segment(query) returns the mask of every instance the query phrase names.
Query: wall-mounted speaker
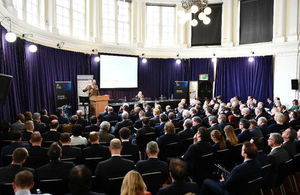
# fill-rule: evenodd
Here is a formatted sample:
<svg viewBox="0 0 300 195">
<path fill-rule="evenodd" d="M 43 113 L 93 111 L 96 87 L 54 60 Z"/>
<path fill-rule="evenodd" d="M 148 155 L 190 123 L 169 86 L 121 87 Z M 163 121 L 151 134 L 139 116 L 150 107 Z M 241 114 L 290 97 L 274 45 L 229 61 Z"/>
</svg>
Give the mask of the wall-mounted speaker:
<svg viewBox="0 0 300 195">
<path fill-rule="evenodd" d="M 298 81 L 298 79 L 292 79 L 291 82 L 292 90 L 298 90 L 299 86 Z"/>
<path fill-rule="evenodd" d="M 0 104 L 5 104 L 6 102 L 7 97 L 10 89 L 11 83 L 13 77 L 9 75 L 1 74 L 0 75 Z"/>
</svg>

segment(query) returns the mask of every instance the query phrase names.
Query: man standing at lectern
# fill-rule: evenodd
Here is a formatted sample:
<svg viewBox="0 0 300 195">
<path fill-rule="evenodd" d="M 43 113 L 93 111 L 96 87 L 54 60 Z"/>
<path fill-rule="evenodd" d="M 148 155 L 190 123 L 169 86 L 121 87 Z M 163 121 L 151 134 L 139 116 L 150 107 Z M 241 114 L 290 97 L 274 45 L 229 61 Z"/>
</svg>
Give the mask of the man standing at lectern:
<svg viewBox="0 0 300 195">
<path fill-rule="evenodd" d="M 96 81 L 97 80 L 93 79 L 90 85 L 86 86 L 86 88 L 82 91 L 84 92 L 88 91 L 89 95 L 89 97 L 93 96 L 97 96 L 99 91 L 99 88 L 97 84 L 96 85 Z"/>
</svg>

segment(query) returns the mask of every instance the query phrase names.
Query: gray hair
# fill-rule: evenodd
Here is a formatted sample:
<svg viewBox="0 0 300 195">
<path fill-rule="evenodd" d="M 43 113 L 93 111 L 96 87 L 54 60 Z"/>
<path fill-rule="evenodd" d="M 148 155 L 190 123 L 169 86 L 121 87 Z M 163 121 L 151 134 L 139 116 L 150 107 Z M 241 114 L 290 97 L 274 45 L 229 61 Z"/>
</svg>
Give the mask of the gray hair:
<svg viewBox="0 0 300 195">
<path fill-rule="evenodd" d="M 37 112 L 33 114 L 33 120 L 37 120 L 40 119 L 41 116 L 40 113 Z"/>
<path fill-rule="evenodd" d="M 209 121 L 213 121 L 211 122 L 216 123 L 219 121 L 217 121 L 217 117 L 215 116 L 209 116 Z"/>
<path fill-rule="evenodd" d="M 281 144 L 282 144 L 284 140 L 283 139 L 281 135 L 282 134 L 276 133 L 271 133 L 269 137 L 269 138 L 274 140 L 276 144 L 280 145 Z"/>
<path fill-rule="evenodd" d="M 122 114 L 122 119 L 128 119 L 129 116 L 127 112 L 125 110 Z"/>
<path fill-rule="evenodd" d="M 184 121 L 184 125 L 188 128 L 191 128 L 192 126 L 192 120 L 191 119 L 187 119 Z"/>
<path fill-rule="evenodd" d="M 146 150 L 149 151 L 150 154 L 157 154 L 159 150 L 159 148 L 157 142 L 153 141 L 152 141 L 148 142 L 148 143 L 146 147 Z"/>
<path fill-rule="evenodd" d="M 106 121 L 103 121 L 100 125 L 100 129 L 104 130 L 105 131 L 109 131 L 110 129 L 110 123 Z"/>
<path fill-rule="evenodd" d="M 122 149 L 121 148 L 121 141 L 119 139 L 115 138 L 110 141 L 110 146 L 112 150 Z"/>
</svg>

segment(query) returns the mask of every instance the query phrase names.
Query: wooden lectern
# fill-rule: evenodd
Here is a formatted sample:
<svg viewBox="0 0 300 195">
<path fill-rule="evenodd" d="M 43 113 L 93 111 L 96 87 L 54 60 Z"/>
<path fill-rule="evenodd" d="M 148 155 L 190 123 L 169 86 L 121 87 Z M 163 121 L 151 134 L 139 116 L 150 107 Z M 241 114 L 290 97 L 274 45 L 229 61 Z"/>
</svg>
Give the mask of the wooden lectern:
<svg viewBox="0 0 300 195">
<path fill-rule="evenodd" d="M 90 111 L 90 115 L 95 115 L 96 117 L 99 113 L 104 112 L 106 106 L 108 106 L 109 95 L 105 95 L 101 96 L 91 96 L 90 99 L 90 106 L 92 109 Z"/>
</svg>

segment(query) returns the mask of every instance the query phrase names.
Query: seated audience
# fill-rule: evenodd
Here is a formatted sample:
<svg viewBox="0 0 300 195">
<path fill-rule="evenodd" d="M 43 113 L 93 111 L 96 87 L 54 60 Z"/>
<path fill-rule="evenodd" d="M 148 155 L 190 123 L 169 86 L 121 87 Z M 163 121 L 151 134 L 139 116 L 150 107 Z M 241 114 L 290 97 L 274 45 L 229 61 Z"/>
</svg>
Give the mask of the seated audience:
<svg viewBox="0 0 300 195">
<path fill-rule="evenodd" d="M 219 114 L 217 121 L 218 119 L 218 125 L 220 126 L 221 130 L 221 132 L 224 132 L 224 127 L 228 124 L 226 122 L 227 118 L 225 114 Z"/>
<path fill-rule="evenodd" d="M 98 120 L 96 116 L 91 116 L 90 119 L 90 123 L 92 124 L 85 127 L 85 132 L 89 132 L 87 133 L 94 131 L 98 132 L 99 130 L 99 126 L 96 124 L 98 124 Z"/>
<path fill-rule="evenodd" d="M 18 131 L 14 131 L 12 132 L 11 133 L 11 140 L 12 140 L 10 144 L 3 147 L 2 146 L 1 153 L 1 165 L 3 165 L 3 161 L 5 156 L 11 155 L 16 148 L 23 147 L 28 148 L 30 144 L 22 142 L 22 134 Z"/>
<path fill-rule="evenodd" d="M 48 154 L 50 161 L 51 162 L 36 169 L 36 172 L 38 180 L 53 179 L 62 179 L 66 180 L 69 178 L 70 170 L 75 166 L 73 162 L 64 162 L 60 160 L 62 156 L 62 150 L 61 148 L 56 142 L 52 143 L 48 150 Z"/>
<path fill-rule="evenodd" d="M 76 146 L 81 145 L 86 146 L 88 143 L 86 138 L 81 136 L 81 135 L 83 131 L 83 126 L 78 124 L 75 124 L 72 128 L 72 136 L 70 137 L 71 139 L 71 145 Z"/>
<path fill-rule="evenodd" d="M 186 119 L 183 124 L 183 130 L 178 133 L 178 135 L 181 141 L 186 140 L 184 139 L 192 138 L 194 135 L 195 134 L 192 129 L 192 124 L 193 124 L 191 119 Z"/>
<path fill-rule="evenodd" d="M 70 134 L 68 133 L 62 133 L 60 136 L 60 138 L 59 143 L 61 144 L 62 154 L 62 159 L 71 158 L 77 158 L 75 159 L 80 160 L 82 156 L 81 148 L 73 146 L 71 146 L 71 141 Z"/>
<path fill-rule="evenodd" d="M 300 130 L 298 130 L 297 133 L 297 137 L 295 143 L 296 143 L 297 153 L 300 153 Z"/>
<path fill-rule="evenodd" d="M 46 109 L 42 109 L 40 112 L 41 116 L 41 122 L 45 124 L 47 127 L 49 124 L 49 118 L 48 113 Z"/>
<path fill-rule="evenodd" d="M 28 158 L 28 152 L 26 148 L 18 148 L 14 150 L 12 157 L 12 161 L 10 165 L 3 167 L 0 168 L 0 182 L 5 183 L 12 183 L 14 180 L 16 174 L 21 171 L 26 170 L 30 171 L 30 172 L 34 173 L 34 170 L 30 168 L 26 168 L 22 166 L 26 161 L 27 156 Z"/>
<path fill-rule="evenodd" d="M 142 119 L 146 117 L 146 115 L 144 111 L 142 109 L 139 113 L 139 119 L 135 121 L 134 125 L 133 125 L 135 129 L 138 129 L 142 128 L 143 124 L 142 123 Z"/>
<path fill-rule="evenodd" d="M 11 125 L 9 121 L 5 120 L 4 120 L 0 122 L 0 140 L 10 140 Z"/>
<path fill-rule="evenodd" d="M 168 186 L 160 189 L 157 194 L 159 195 L 180 194 L 185 194 L 191 192 L 197 194 L 199 193 L 199 189 L 197 184 L 192 182 L 185 182 L 185 178 L 187 175 L 187 169 L 185 164 L 182 160 L 178 159 L 171 159 L 169 166 L 170 174 L 172 181 L 171 185 Z"/>
<path fill-rule="evenodd" d="M 249 120 L 250 123 L 249 130 L 251 133 L 253 137 L 263 137 L 263 135 L 260 128 L 257 126 L 257 124 L 256 120 L 252 119 Z"/>
<path fill-rule="evenodd" d="M 268 133 L 280 133 L 285 129 L 285 125 L 284 124 L 286 119 L 284 115 L 284 114 L 278 112 L 276 113 L 275 114 L 274 119 L 276 123 L 274 124 L 269 125 L 267 129 L 268 129 Z"/>
<path fill-rule="evenodd" d="M 282 137 L 284 141 L 282 145 L 280 146 L 283 148 L 288 152 L 289 156 L 289 158 L 293 158 L 293 157 L 297 152 L 295 140 L 297 137 L 297 133 L 294 129 L 290 128 L 287 129 L 282 132 Z"/>
<path fill-rule="evenodd" d="M 96 168 L 95 172 L 96 178 L 99 183 L 100 186 L 106 186 L 104 185 L 108 183 L 108 178 L 123 177 L 131 170 L 135 169 L 133 161 L 121 158 L 120 154 L 122 149 L 121 140 L 115 138 L 111 140 L 109 149 L 111 153 L 111 158 L 107 160 L 99 162 Z"/>
<path fill-rule="evenodd" d="M 234 128 L 238 128 L 239 121 L 241 117 L 239 114 L 239 109 L 235 107 L 233 107 L 232 109 L 231 107 L 231 112 L 232 114 L 228 116 L 228 121 Z"/>
<path fill-rule="evenodd" d="M 255 145 L 246 141 L 243 145 L 241 154 L 244 158 L 244 162 L 234 167 L 227 179 L 225 180 L 223 176 L 220 182 L 215 181 L 211 179 L 205 179 L 202 185 L 201 190 L 201 194 L 205 195 L 208 194 L 222 195 L 225 194 L 244 194 L 245 190 L 248 186 L 248 182 L 261 176 L 261 171 L 260 166 L 255 160 L 257 153 L 257 149 Z"/>
<path fill-rule="evenodd" d="M 86 127 L 88 125 L 88 121 L 87 120 L 83 118 L 83 111 L 82 110 L 78 110 L 77 109 L 76 114 L 78 117 L 77 124 L 79 124 L 83 126 L 84 127 Z"/>
<path fill-rule="evenodd" d="M 165 133 L 166 134 L 162 135 L 156 139 L 157 142 L 159 146 L 159 148 L 165 147 L 167 144 L 176 142 L 180 142 L 179 136 L 175 134 L 175 128 L 172 122 L 170 122 L 170 121 L 166 123 L 164 127 Z"/>
<path fill-rule="evenodd" d="M 264 137 L 265 137 L 269 134 L 268 129 L 268 120 L 264 117 L 260 117 L 257 122 L 257 124 L 261 131 Z"/>
<path fill-rule="evenodd" d="M 154 128 L 155 128 L 157 135 L 162 135 L 164 132 L 164 126 L 165 124 L 168 120 L 168 118 L 166 114 L 162 113 L 163 114 L 160 114 L 159 118 L 160 124 L 155 126 Z"/>
<path fill-rule="evenodd" d="M 175 128 L 182 128 L 178 126 L 180 125 L 179 124 L 177 120 L 176 121 L 176 116 L 174 112 L 169 112 L 168 117 L 169 121 L 172 122 Z"/>
<path fill-rule="evenodd" d="M 31 120 L 32 121 L 33 120 L 32 117 L 32 113 L 30 111 L 26 111 L 24 114 L 25 118 L 25 122 Z"/>
<path fill-rule="evenodd" d="M 211 132 L 213 130 L 219 130 L 221 132 L 222 130 L 220 126 L 218 124 L 218 120 L 216 116 L 210 115 L 212 116 L 209 116 L 208 120 L 210 127 L 207 129 Z"/>
<path fill-rule="evenodd" d="M 47 154 L 47 149 L 42 147 L 41 146 L 43 139 L 38 131 L 36 131 L 32 133 L 31 138 L 29 141 L 31 143 L 31 147 L 28 149 L 28 153 L 29 155 L 26 161 L 25 165 L 26 167 L 37 168 L 48 163 L 49 162 Z"/>
<path fill-rule="evenodd" d="M 243 119 L 249 120 L 252 119 L 251 112 L 249 108 L 245 108 L 241 109 L 241 115 L 243 116 L 242 120 Z"/>
<path fill-rule="evenodd" d="M 297 110 L 299 109 L 298 102 L 297 98 L 296 100 L 295 98 L 292 102 L 292 106 L 291 107 L 288 111 L 292 111 Z"/>
<path fill-rule="evenodd" d="M 141 141 L 144 141 L 140 139 L 142 136 L 148 133 L 155 133 L 155 128 L 150 126 L 150 119 L 147 117 L 146 117 L 142 119 L 142 124 L 143 124 L 142 128 L 137 130 L 136 133 L 136 138 L 135 136 L 136 144 L 139 145 L 140 145 Z"/>
<path fill-rule="evenodd" d="M 105 142 L 108 143 L 114 138 L 116 137 L 114 135 L 109 133 L 110 129 L 110 123 L 106 121 L 103 121 L 100 125 L 99 137 L 100 137 L 101 142 Z"/>
<path fill-rule="evenodd" d="M 272 168 L 270 176 L 268 180 L 269 181 L 269 185 L 273 186 L 276 182 L 278 177 L 278 171 L 281 164 L 288 160 L 289 160 L 289 155 L 288 153 L 281 145 L 283 142 L 284 141 L 282 137 L 279 133 L 271 133 L 268 140 L 268 144 L 272 149 L 268 156 L 272 165 Z"/>
<path fill-rule="evenodd" d="M 138 161 L 136 165 L 136 169 L 140 174 L 156 172 L 161 172 L 164 178 L 162 180 L 163 182 L 167 180 L 168 174 L 168 164 L 165 162 L 158 159 L 158 155 L 159 151 L 158 145 L 155 141 L 151 141 L 147 144 L 146 149 L 146 153 L 148 157 L 148 159 L 146 160 L 142 160 Z"/>
<path fill-rule="evenodd" d="M 34 127 L 35 131 L 39 131 L 41 133 L 45 132 L 46 128 L 46 124 L 42 122 L 41 121 L 41 117 L 40 113 L 37 112 L 33 114 L 33 119 Z"/>
<path fill-rule="evenodd" d="M 50 126 L 50 130 L 42 134 L 43 140 L 45 141 L 49 141 L 58 142 L 60 138 L 60 133 L 58 132 L 57 131 L 59 127 L 59 123 L 58 120 L 52 120 L 49 125 Z"/>
<path fill-rule="evenodd" d="M 122 183 L 121 190 L 121 195 L 151 195 L 151 193 L 147 192 L 147 187 L 143 180 L 142 176 L 137 172 L 133 170 L 130 170 L 125 176 Z"/>
<path fill-rule="evenodd" d="M 76 123 L 77 125 L 78 117 L 77 115 L 73 115 L 70 119 L 70 123 L 68 124 L 64 124 L 62 128 L 62 132 L 72 133 L 72 128 Z"/>
<path fill-rule="evenodd" d="M 234 128 L 230 125 L 226 125 L 228 126 L 225 126 L 224 130 L 226 138 L 226 142 L 227 141 L 229 142 L 231 146 L 234 146 L 238 144 L 238 139 L 234 131 Z"/>
<path fill-rule="evenodd" d="M 192 128 L 193 134 L 196 134 L 198 130 L 198 129 L 201 125 L 202 121 L 200 117 L 198 116 L 196 116 L 192 118 Z"/>
<path fill-rule="evenodd" d="M 57 115 L 59 123 L 59 124 L 64 125 L 64 124 L 68 124 L 69 122 L 68 118 L 64 116 L 63 110 L 60 108 L 58 108 L 57 111 Z M 69 132 L 70 134 L 71 130 L 71 128 Z"/>
<path fill-rule="evenodd" d="M 119 136 L 121 140 L 122 148 L 121 155 L 131 155 L 133 156 L 127 159 L 133 160 L 136 163 L 139 159 L 139 149 L 137 145 L 133 144 L 131 144 L 129 140 L 131 135 L 131 130 L 126 127 L 122 127 L 119 132 Z"/>
<path fill-rule="evenodd" d="M 118 136 L 119 134 L 119 130 L 123 127 L 128 127 L 133 125 L 133 122 L 129 119 L 129 115 L 128 112 L 124 111 L 121 116 L 122 116 L 122 121 L 121 121 L 117 123 L 116 122 L 115 128 L 113 132 L 115 136 Z"/>
<path fill-rule="evenodd" d="M 30 190 L 33 188 L 34 184 L 34 178 L 33 174 L 30 171 L 24 170 L 16 174 L 14 181 L 12 185 L 13 189 L 14 189 L 15 195 L 31 195 L 31 194 Z"/>
<path fill-rule="evenodd" d="M 160 110 L 158 108 L 154 108 L 153 111 L 153 116 L 150 120 L 149 126 L 150 125 L 152 127 L 156 126 L 155 125 L 160 123 L 159 117 L 160 113 Z"/>
<path fill-rule="evenodd" d="M 237 136 L 239 143 L 242 143 L 246 141 L 250 141 L 250 140 L 253 136 L 251 132 L 250 132 L 248 128 L 249 128 L 250 124 L 249 121 L 243 118 L 242 118 L 239 123 L 239 128 L 241 129 L 241 133 Z"/>
<path fill-rule="evenodd" d="M 298 116 L 298 112 L 294 111 L 291 111 L 289 114 L 289 121 L 287 125 L 287 127 L 290 127 L 294 129 L 297 129 L 300 124 L 300 122 Z"/>
<path fill-rule="evenodd" d="M 83 165 L 80 165 L 73 167 L 70 172 L 69 183 L 69 189 L 71 193 L 68 195 L 105 195 L 101 193 L 91 192 L 92 182 L 92 175 L 91 171 L 85 166 Z"/>
<path fill-rule="evenodd" d="M 109 121 L 107 122 L 114 121 L 118 121 L 118 114 L 114 112 L 114 111 L 113 107 L 108 107 L 108 110 L 106 115 L 104 116 L 103 117 L 103 121 Z"/>
<path fill-rule="evenodd" d="M 32 134 L 34 130 L 34 126 L 33 121 L 29 120 L 25 122 L 25 129 L 26 129 L 22 134 L 22 141 L 29 141 Z"/>
<path fill-rule="evenodd" d="M 219 130 L 213 130 L 211 133 L 211 138 L 214 143 L 212 146 L 215 151 L 221 150 L 225 149 L 229 147 L 229 142 L 226 142 L 223 136 Z"/>
<path fill-rule="evenodd" d="M 99 157 L 103 157 L 103 159 L 108 159 L 110 156 L 109 151 L 107 147 L 100 144 L 99 143 L 99 135 L 94 131 L 95 132 L 90 132 L 89 136 L 89 140 L 90 144 L 89 146 L 83 149 L 83 157 L 86 158 Z"/>
<path fill-rule="evenodd" d="M 17 121 L 11 125 L 11 130 L 14 131 L 21 131 L 25 130 L 25 123 L 24 125 L 25 121 L 25 116 L 21 113 L 20 112 L 17 116 Z"/>
<path fill-rule="evenodd" d="M 250 143 L 252 143 L 256 145 L 258 152 L 257 150 L 257 155 L 255 159 L 260 165 L 262 167 L 270 163 L 269 160 L 268 156 L 266 154 L 263 150 L 264 149 L 264 145 L 263 138 L 253 137 L 250 141 Z"/>
</svg>

